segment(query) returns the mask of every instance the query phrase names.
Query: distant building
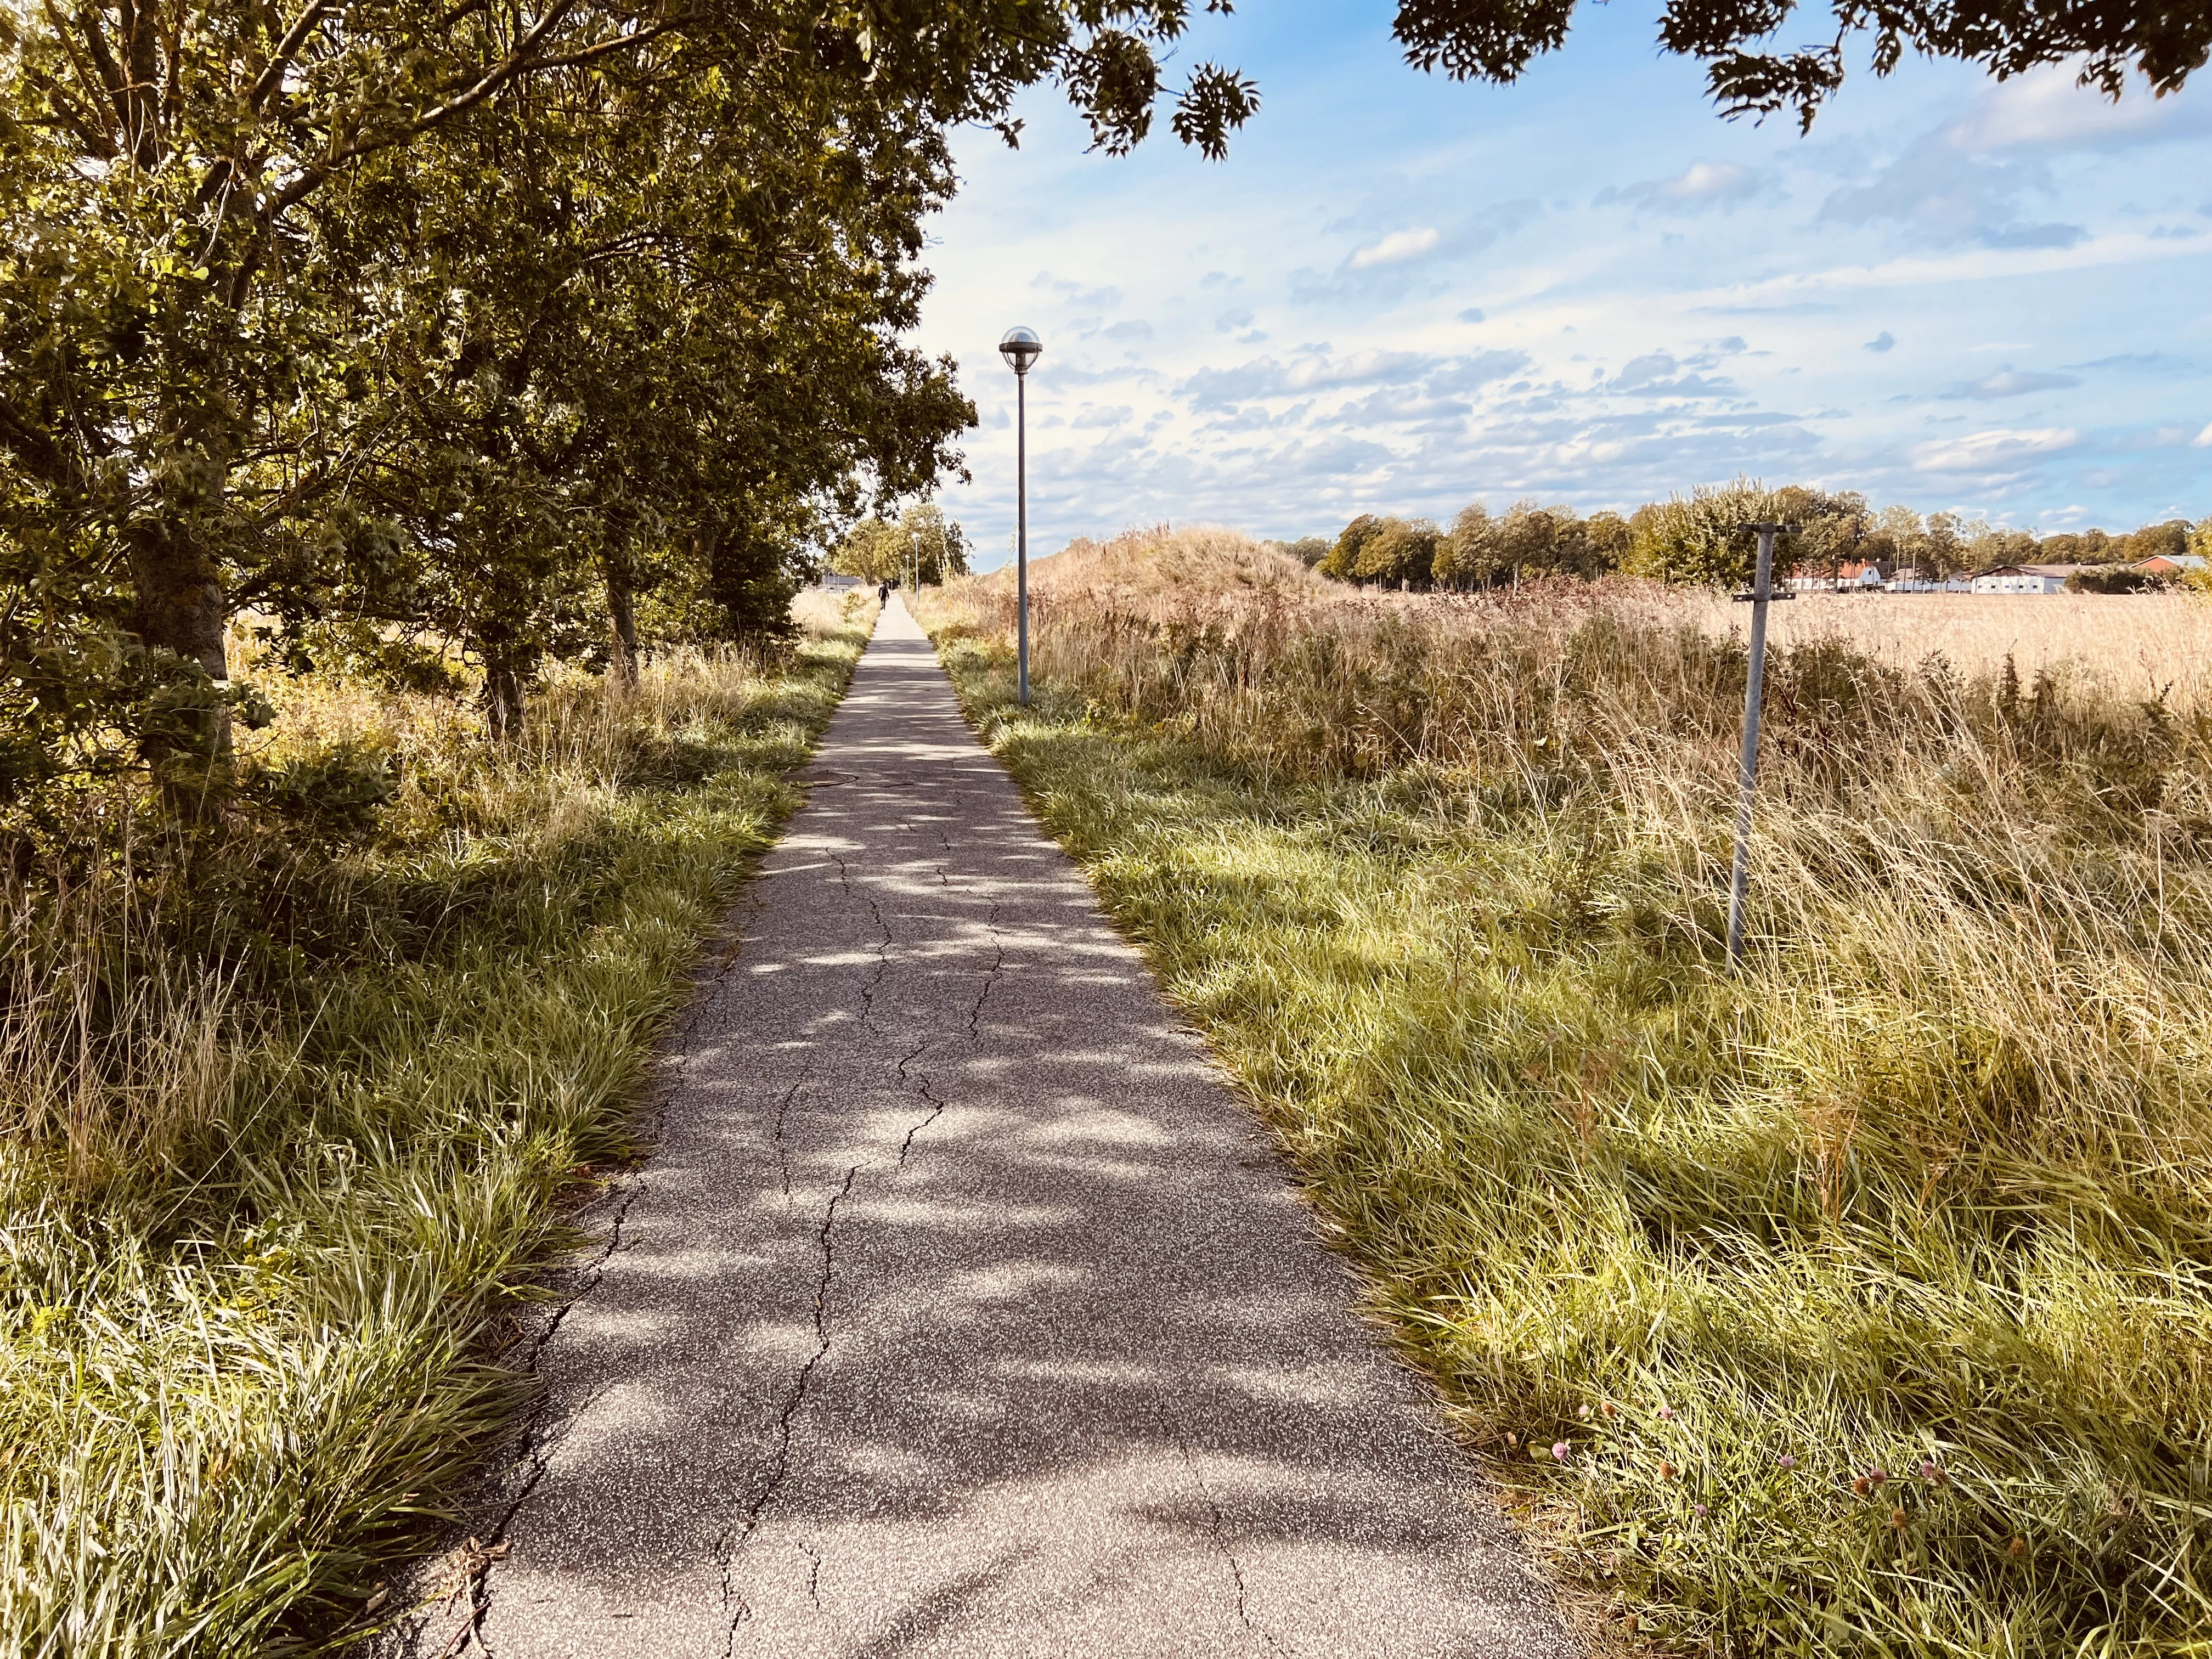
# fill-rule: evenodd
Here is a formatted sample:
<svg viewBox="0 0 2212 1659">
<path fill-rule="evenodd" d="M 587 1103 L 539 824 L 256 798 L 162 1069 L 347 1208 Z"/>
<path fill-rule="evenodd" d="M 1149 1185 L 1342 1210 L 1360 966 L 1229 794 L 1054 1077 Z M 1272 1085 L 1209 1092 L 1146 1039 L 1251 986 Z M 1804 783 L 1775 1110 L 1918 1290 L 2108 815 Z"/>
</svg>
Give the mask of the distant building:
<svg viewBox="0 0 2212 1659">
<path fill-rule="evenodd" d="M 1787 586 L 1797 592 L 1827 592 L 1913 593 L 1969 591 L 1970 584 L 1965 576 L 1940 577 L 1933 573 L 1884 561 L 1845 561 L 1832 568 L 1817 564 L 1797 565 L 1789 574 Z"/>
<path fill-rule="evenodd" d="M 848 591 L 859 587 L 861 584 L 860 577 L 838 573 L 826 573 L 820 579 L 818 586 L 823 589 L 834 592 Z"/>
<path fill-rule="evenodd" d="M 2070 564 L 2002 564 L 1972 574 L 1970 590 L 1975 593 L 2018 593 L 2050 594 L 2063 592 L 2068 578 L 2082 567 Z"/>
<path fill-rule="evenodd" d="M 2206 568 L 2208 562 L 2206 556 L 2192 554 L 2165 555 L 2161 554 L 2139 562 L 2130 567 L 2135 570 L 2149 575 L 2170 577 Z"/>
<path fill-rule="evenodd" d="M 1881 592 L 1889 576 L 1892 567 L 1882 562 L 1847 561 L 1831 569 L 1819 565 L 1799 565 L 1787 577 L 1787 587 L 1798 592 Z"/>
</svg>

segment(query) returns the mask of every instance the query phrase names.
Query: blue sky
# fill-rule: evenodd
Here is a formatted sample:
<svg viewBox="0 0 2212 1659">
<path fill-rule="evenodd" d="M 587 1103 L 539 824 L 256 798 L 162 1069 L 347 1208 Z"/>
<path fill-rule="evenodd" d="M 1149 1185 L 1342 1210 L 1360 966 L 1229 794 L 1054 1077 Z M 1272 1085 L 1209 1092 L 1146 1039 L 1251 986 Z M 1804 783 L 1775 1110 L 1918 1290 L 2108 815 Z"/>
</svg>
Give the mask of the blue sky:
<svg viewBox="0 0 2212 1659">
<path fill-rule="evenodd" d="M 1128 159 L 1085 154 L 1086 132 L 1047 89 L 1028 96 L 1019 151 L 978 131 L 960 140 L 961 194 L 934 223 L 927 262 L 938 277 L 915 343 L 956 356 L 982 422 L 966 441 L 974 482 L 943 492 L 988 568 L 1007 556 L 1012 526 L 1012 382 L 991 347 L 1008 324 L 1036 327 L 1048 348 L 1030 381 L 1031 550 L 1158 521 L 1227 523 L 1266 536 L 1331 533 L 1359 511 L 1449 515 L 1472 500 L 1622 507 L 1737 475 L 1821 485 L 2045 531 L 2212 513 L 2212 75 L 2178 98 L 2105 102 L 2057 70 L 2001 85 L 1963 67 L 1909 63 L 1887 82 L 1856 75 L 1805 137 L 1790 118 L 1727 123 L 1705 100 L 1698 67 L 1656 52 L 1653 11 L 1624 1 L 1581 9 L 1567 45 L 1514 88 L 1457 84 L 1407 67 L 1387 35 L 1391 8 L 1253 0 L 1229 19 L 1203 18 L 1179 56 L 1231 62 L 1260 81 L 1263 104 L 1223 164 L 1206 163 L 1161 130 Z"/>
</svg>

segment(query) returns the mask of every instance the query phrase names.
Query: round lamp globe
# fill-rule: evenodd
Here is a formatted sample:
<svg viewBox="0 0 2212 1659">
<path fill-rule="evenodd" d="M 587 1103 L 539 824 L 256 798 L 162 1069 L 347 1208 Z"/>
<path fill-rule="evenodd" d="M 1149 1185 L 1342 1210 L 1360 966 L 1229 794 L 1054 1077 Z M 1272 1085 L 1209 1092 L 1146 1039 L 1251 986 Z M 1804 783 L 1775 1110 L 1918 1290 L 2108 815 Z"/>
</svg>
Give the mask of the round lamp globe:
<svg viewBox="0 0 2212 1659">
<path fill-rule="evenodd" d="M 1024 375 L 1043 349 L 1039 337 L 1030 328 L 1018 325 L 1009 330 L 998 345 L 1000 352 L 1018 375 Z"/>
</svg>

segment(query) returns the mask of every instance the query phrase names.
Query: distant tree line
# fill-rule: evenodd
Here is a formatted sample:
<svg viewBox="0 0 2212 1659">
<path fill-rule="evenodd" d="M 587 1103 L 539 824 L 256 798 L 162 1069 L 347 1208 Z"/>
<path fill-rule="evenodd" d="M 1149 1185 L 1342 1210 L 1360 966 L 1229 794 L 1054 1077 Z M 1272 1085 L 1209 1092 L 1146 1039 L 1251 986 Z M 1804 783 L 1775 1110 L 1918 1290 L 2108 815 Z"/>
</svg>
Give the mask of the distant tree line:
<svg viewBox="0 0 2212 1659">
<path fill-rule="evenodd" d="M 1524 501 L 1499 514 L 1476 502 L 1444 526 L 1430 519 L 1363 514 L 1334 538 L 1310 537 L 1280 545 L 1323 575 L 1347 582 L 1418 591 L 1483 589 L 1548 575 L 1590 578 L 1614 572 L 1692 584 L 1736 585 L 1748 581 L 1756 556 L 1758 523 L 1780 523 L 1797 527 L 1778 544 L 1777 570 L 1833 574 L 1869 564 L 1936 580 L 2007 562 L 2092 566 L 2073 585 L 2086 591 L 2122 591 L 2142 581 L 2128 567 L 2160 555 L 2212 555 L 2212 521 L 2166 520 L 2122 535 L 2095 529 L 2043 537 L 1942 512 L 1923 516 L 1905 505 L 1873 509 L 1862 495 L 1794 486 L 1770 489 L 1753 481 L 1740 480 L 1640 507 L 1626 516 L 1606 510 L 1584 516 L 1568 507 Z"/>
<path fill-rule="evenodd" d="M 923 502 L 910 508 L 895 522 L 873 514 L 862 520 L 842 539 L 830 560 L 830 569 L 872 582 L 940 583 L 950 577 L 968 574 L 967 541 L 960 523 L 948 519 L 934 503 Z"/>
</svg>

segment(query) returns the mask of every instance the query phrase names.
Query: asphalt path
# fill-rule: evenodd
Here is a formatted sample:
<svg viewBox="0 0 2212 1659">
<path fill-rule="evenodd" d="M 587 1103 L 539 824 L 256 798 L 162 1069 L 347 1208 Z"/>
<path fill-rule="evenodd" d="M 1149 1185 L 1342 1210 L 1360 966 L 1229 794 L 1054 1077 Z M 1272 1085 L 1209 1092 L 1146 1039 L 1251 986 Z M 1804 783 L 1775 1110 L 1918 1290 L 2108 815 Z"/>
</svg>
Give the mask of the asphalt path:
<svg viewBox="0 0 2212 1659">
<path fill-rule="evenodd" d="M 1569 1656 L 1577 1652 L 1546 1588 L 1412 1379 L 1360 1322 L 1351 1274 L 1326 1251 L 1285 1167 L 968 726 L 923 635 L 895 598 L 805 779 L 811 795 L 765 864 L 667 1054 L 653 1157 L 610 1201 L 603 1253 L 580 1268 L 533 1339 L 544 1401 L 435 1588 L 444 1594 L 387 1642 L 388 1650 L 556 1659 L 1075 1656 Z"/>
</svg>

